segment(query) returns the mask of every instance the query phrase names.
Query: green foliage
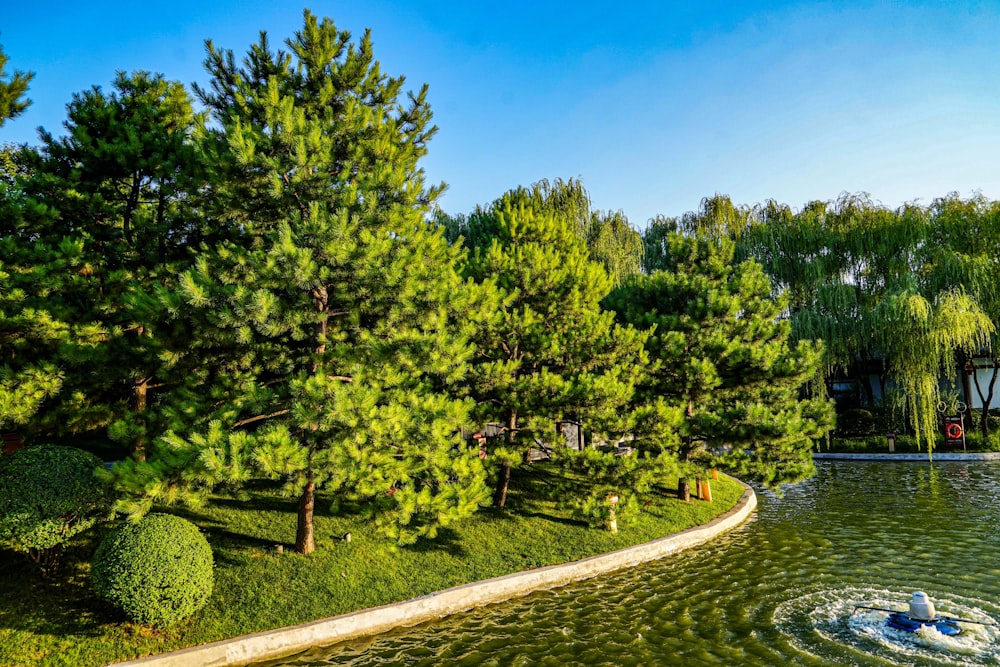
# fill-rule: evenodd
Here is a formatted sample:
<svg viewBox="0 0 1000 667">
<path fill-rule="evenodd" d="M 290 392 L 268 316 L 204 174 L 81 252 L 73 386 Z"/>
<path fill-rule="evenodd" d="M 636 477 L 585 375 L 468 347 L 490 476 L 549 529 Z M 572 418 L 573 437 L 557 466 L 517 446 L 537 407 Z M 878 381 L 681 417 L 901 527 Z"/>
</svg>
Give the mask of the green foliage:
<svg viewBox="0 0 1000 667">
<path fill-rule="evenodd" d="M 29 84 L 35 73 L 16 71 L 11 74 L 6 73 L 6 68 L 9 58 L 0 47 L 0 128 L 6 121 L 17 117 L 30 105 L 31 101 L 23 98 L 28 89 Z"/>
<path fill-rule="evenodd" d="M 925 207 L 907 204 L 894 211 L 877 204 L 864 194 L 845 194 L 833 202 L 810 202 L 798 213 L 773 201 L 748 212 L 746 223 L 726 227 L 724 234 L 738 243 L 737 255 L 756 258 L 771 278 L 775 288 L 787 294 L 793 339 L 822 340 L 825 344 L 823 371 L 828 377 L 839 371 L 866 376 L 872 361 L 887 363 L 889 376 L 904 390 L 907 419 L 919 442 L 934 430 L 940 375 L 953 379 L 957 364 L 963 367 L 971 357 L 986 354 L 998 319 L 996 252 L 1000 246 L 1000 208 L 979 196 L 964 201 L 952 194 Z"/>
<path fill-rule="evenodd" d="M 565 181 L 557 179 L 554 183 L 544 179 L 527 188 L 519 187 L 507 193 L 487 207 L 478 207 L 469 215 L 449 216 L 439 210 L 435 210 L 435 223 L 443 229 L 450 244 L 461 240 L 463 246 L 471 251 L 488 248 L 495 238 L 504 238 L 504 231 L 498 224 L 495 212 L 502 209 L 513 200 L 537 212 L 548 211 L 567 222 L 569 229 L 584 242 L 589 259 L 603 266 L 614 286 L 618 285 L 629 276 L 637 274 L 642 270 L 644 249 L 642 236 L 634 229 L 621 211 L 592 211 L 590 196 L 580 181 L 572 179 Z"/>
<path fill-rule="evenodd" d="M 880 429 L 876 417 L 871 411 L 864 409 L 850 409 L 836 415 L 836 430 L 837 434 L 849 437 L 869 435 Z"/>
<path fill-rule="evenodd" d="M 113 432 L 140 450 L 150 428 L 144 411 L 166 379 L 165 330 L 155 330 L 156 319 L 136 306 L 139 293 L 166 283 L 186 264 L 190 245 L 199 241 L 198 226 L 191 224 L 193 209 L 180 204 L 193 189 L 196 164 L 189 137 L 194 121 L 190 98 L 181 84 L 141 71 L 131 75 L 119 73 L 109 94 L 96 87 L 76 95 L 67 107 L 66 136 L 57 138 L 43 131 L 38 151 L 23 149 L 13 157 L 16 169 L 2 189 L 0 228 L 0 314 L 0 341 L 4 358 L 0 394 L 17 390 L 32 398 L 9 420 L 27 424 L 34 435 L 51 436 L 103 429 L 122 419 L 130 426 Z"/>
<path fill-rule="evenodd" d="M 685 236 L 675 233 L 666 235 L 663 255 L 672 269 L 634 278 L 609 296 L 605 302 L 623 322 L 652 331 L 645 346 L 650 359 L 633 401 L 633 432 L 640 451 L 669 452 L 685 467 L 684 474 L 693 474 L 722 462 L 758 477 L 771 486 L 797 479 L 810 473 L 812 441 L 824 435 L 833 424 L 832 404 L 824 400 L 800 398 L 801 389 L 819 370 L 823 345 L 805 341 L 789 344 L 790 323 L 781 316 L 787 303 L 783 296 L 773 297 L 767 276 L 756 262 L 734 263 L 735 244 L 727 239 Z"/>
<path fill-rule="evenodd" d="M 662 495 L 662 486 L 667 478 L 676 477 L 679 468 L 675 458 L 664 453 L 654 456 L 647 452 L 633 452 L 621 455 L 613 451 L 604 451 L 593 448 L 578 450 L 565 448 L 553 451 L 553 461 L 562 471 L 557 487 L 561 504 L 571 509 L 573 516 L 584 519 L 593 527 L 605 527 L 612 514 L 611 498 L 618 498 L 613 513 L 619 522 L 632 523 L 643 507 L 651 504 L 657 495 Z"/>
<path fill-rule="evenodd" d="M 952 378 L 956 370 L 956 350 L 971 353 L 989 344 L 991 334 L 995 332 L 994 324 L 973 299 L 963 292 L 949 290 L 938 294 L 937 299 L 931 303 L 922 295 L 909 292 L 899 292 L 884 299 L 874 311 L 878 320 L 885 324 L 876 340 L 889 357 L 891 371 L 905 394 L 917 443 L 935 431 L 938 417 L 936 409 L 940 399 L 940 373 Z M 933 447 L 933 441 L 928 438 L 928 448 Z"/>
<path fill-rule="evenodd" d="M 589 259 L 586 243 L 580 232 L 582 206 L 569 206 L 563 197 L 547 197 L 540 185 L 532 190 L 520 189 L 509 192 L 476 218 L 478 229 L 489 234 L 464 263 L 463 272 L 485 287 L 497 286 L 501 293 L 500 307 L 479 321 L 474 340 L 477 352 L 472 366 L 470 393 L 476 401 L 480 423 L 495 422 L 506 427 L 504 446 L 491 446 L 489 460 L 498 470 L 493 503 L 502 507 L 511 469 L 523 461 L 531 447 L 551 442 L 555 420 L 567 418 L 591 426 L 619 426 L 619 410 L 628 400 L 643 360 L 643 334 L 630 327 L 615 325 L 613 313 L 602 310 L 600 301 L 612 287 L 605 268 Z"/>
<path fill-rule="evenodd" d="M 177 516 L 165 514 L 150 514 L 135 523 L 127 522 L 117 527 L 105 537 L 95 553 L 92 572 L 93 584 L 98 595 L 122 610 L 131 620 L 147 625 L 168 626 L 191 615 L 206 605 L 213 589 L 213 565 L 212 550 L 205 537 L 193 523 Z"/>
<path fill-rule="evenodd" d="M 0 457 L 0 539 L 8 541 L 15 550 L 28 553 L 35 561 L 47 566 L 55 565 L 56 551 L 75 535 L 89 528 L 108 515 L 112 501 L 108 485 L 98 478 L 97 471 L 104 468 L 102 462 L 94 455 L 76 448 L 44 445 L 24 448 Z"/>
<path fill-rule="evenodd" d="M 704 523 L 734 506 L 744 488 L 731 478 L 713 482 L 713 503 L 682 503 L 671 497 L 659 497 L 615 534 L 587 527 L 545 491 L 558 483 L 562 472 L 550 464 L 538 463 L 512 483 L 509 512 L 486 509 L 443 530 L 436 543 L 422 541 L 411 547 L 400 547 L 384 536 L 349 502 L 338 513 L 316 512 L 318 550 L 308 558 L 294 554 L 296 501 L 279 495 L 271 486 L 250 485 L 241 500 L 221 496 L 213 497 L 190 519 L 201 526 L 212 547 L 215 560 L 213 593 L 206 607 L 186 621 L 163 630 L 149 631 L 121 621 L 121 615 L 95 597 L 87 572 L 89 565 L 69 553 L 57 586 L 39 586 L 0 553 L 0 614 L 5 620 L 5 640 L 0 645 L 0 664 L 68 666 L 109 664 L 237 636 L 279 628 L 423 596 L 451 587 L 538 567 L 571 561 L 642 543 Z M 332 499 L 320 493 L 322 508 Z M 284 545 L 284 554 L 277 553 L 274 545 Z"/>
<path fill-rule="evenodd" d="M 302 30 L 286 42 L 289 51 L 273 51 L 265 34 L 238 66 L 232 52 L 208 44 L 209 87 L 197 91 L 216 122 L 200 124 L 196 138 L 207 172 L 205 215 L 231 225 L 231 238 L 203 247 L 193 268 L 181 274 L 175 289 L 158 291 L 159 306 L 175 326 L 195 332 L 190 347 L 177 353 L 179 366 L 192 369 L 167 410 L 170 430 L 151 450 L 149 461 L 122 465 L 119 484 L 141 498 L 133 507 L 141 511 L 153 495 L 165 500 L 220 483 L 238 486 L 255 470 L 284 481 L 286 493 L 300 497 L 298 551 L 314 550 L 312 522 L 315 494 L 321 488 L 369 504 L 387 531 L 403 543 L 434 536 L 439 528 L 473 512 L 485 497 L 485 472 L 475 453 L 457 446 L 455 429 L 468 422 L 469 402 L 460 396 L 469 360 L 471 324 L 489 305 L 482 291 L 462 280 L 453 269 L 461 253 L 424 219 L 442 187 L 426 185 L 419 163 L 435 130 L 425 89 L 404 95 L 402 78 L 385 77 L 373 55 L 370 34 L 353 44 L 350 34 L 306 11 Z"/>
</svg>

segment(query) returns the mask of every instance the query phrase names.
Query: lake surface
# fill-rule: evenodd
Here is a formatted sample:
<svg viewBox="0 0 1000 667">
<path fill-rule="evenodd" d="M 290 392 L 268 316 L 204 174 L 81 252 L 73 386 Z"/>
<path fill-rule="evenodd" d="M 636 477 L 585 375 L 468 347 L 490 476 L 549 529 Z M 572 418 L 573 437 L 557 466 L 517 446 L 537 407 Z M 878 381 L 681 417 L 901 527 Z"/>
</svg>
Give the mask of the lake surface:
<svg viewBox="0 0 1000 667">
<path fill-rule="evenodd" d="M 785 489 L 782 497 L 758 489 L 759 509 L 748 523 L 708 545 L 632 569 L 368 639 L 347 642 L 285 659 L 284 665 L 610 665 L 1000 665 L 1000 630 L 967 624 L 961 636 L 946 638 L 929 629 L 913 635 L 884 627 L 885 613 L 853 610 L 856 604 L 904 609 L 913 591 L 924 590 L 935 601 L 938 613 L 981 621 L 1000 621 L 1000 462 L 920 463 L 821 462 L 816 477 Z"/>
</svg>

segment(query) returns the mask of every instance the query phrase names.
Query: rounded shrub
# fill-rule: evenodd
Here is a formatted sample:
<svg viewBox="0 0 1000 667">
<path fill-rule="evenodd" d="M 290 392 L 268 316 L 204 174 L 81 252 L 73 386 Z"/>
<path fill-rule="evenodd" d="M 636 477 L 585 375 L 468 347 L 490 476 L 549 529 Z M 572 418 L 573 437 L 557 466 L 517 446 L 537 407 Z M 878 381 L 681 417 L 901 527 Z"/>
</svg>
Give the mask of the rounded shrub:
<svg viewBox="0 0 1000 667">
<path fill-rule="evenodd" d="M 52 564 L 55 553 L 66 541 L 108 515 L 113 498 L 110 486 L 95 474 L 104 465 L 99 458 L 88 452 L 71 447 L 45 445 L 21 449 L 0 457 L 0 539 L 8 540 L 15 550 L 29 553 L 36 562 Z"/>
<path fill-rule="evenodd" d="M 92 570 L 93 584 L 98 595 L 118 607 L 132 620 L 149 625 L 165 626 L 189 616 L 206 604 L 213 590 L 213 563 L 211 547 L 196 526 L 183 518 L 166 514 L 149 514 L 136 523 L 128 522 L 116 528 L 102 541 L 95 555 Z"/>
</svg>

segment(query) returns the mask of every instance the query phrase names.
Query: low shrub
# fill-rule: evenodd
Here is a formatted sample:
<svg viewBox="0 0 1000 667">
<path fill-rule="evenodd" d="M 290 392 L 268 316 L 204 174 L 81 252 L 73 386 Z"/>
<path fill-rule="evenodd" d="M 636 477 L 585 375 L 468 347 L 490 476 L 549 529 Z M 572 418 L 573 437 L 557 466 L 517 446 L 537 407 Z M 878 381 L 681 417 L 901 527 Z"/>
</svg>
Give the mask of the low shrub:
<svg viewBox="0 0 1000 667">
<path fill-rule="evenodd" d="M 864 409 L 849 409 L 837 415 L 836 422 L 836 433 L 844 437 L 863 436 L 872 434 L 876 429 L 876 419 L 871 411 Z"/>
<path fill-rule="evenodd" d="M 142 624 L 161 626 L 170 625 L 196 612 L 206 604 L 213 590 L 213 561 L 211 547 L 195 525 L 183 518 L 166 514 L 151 514 L 135 523 L 126 523 L 116 528 L 102 541 L 95 555 L 92 570 L 93 584 L 98 595 L 118 607 L 131 619 Z"/>
<path fill-rule="evenodd" d="M 95 474 L 103 465 L 102 461 L 91 453 L 71 447 L 44 445 L 22 449 L 0 457 L 0 539 L 7 540 L 15 550 L 28 553 L 34 561 L 49 569 L 55 565 L 60 548 L 72 537 L 109 515 L 113 497 L 110 486 Z"/>
</svg>

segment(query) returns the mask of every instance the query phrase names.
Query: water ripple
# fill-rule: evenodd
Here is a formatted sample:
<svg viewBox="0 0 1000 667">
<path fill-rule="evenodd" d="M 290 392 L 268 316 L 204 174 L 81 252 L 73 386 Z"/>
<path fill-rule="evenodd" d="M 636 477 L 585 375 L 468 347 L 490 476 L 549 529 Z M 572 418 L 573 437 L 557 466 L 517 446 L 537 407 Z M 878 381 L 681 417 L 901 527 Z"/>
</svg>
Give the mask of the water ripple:
<svg viewBox="0 0 1000 667">
<path fill-rule="evenodd" d="M 283 662 L 287 665 L 675 665 L 1000 665 L 1000 636 L 995 628 L 967 625 L 961 635 L 948 639 L 931 630 L 911 635 L 885 627 L 885 613 L 853 611 L 856 604 L 904 609 L 913 590 L 924 590 L 934 598 L 939 612 L 974 620 L 1000 619 L 1000 532 L 995 529 L 1000 502 L 1000 465 L 985 463 L 892 464 L 823 462 L 815 478 L 786 489 L 782 496 L 759 490 L 759 512 L 749 523 L 708 545 L 629 570 L 377 637 L 314 650 Z"/>
</svg>

